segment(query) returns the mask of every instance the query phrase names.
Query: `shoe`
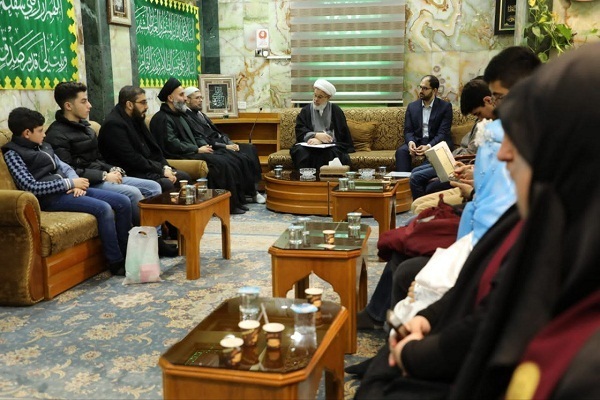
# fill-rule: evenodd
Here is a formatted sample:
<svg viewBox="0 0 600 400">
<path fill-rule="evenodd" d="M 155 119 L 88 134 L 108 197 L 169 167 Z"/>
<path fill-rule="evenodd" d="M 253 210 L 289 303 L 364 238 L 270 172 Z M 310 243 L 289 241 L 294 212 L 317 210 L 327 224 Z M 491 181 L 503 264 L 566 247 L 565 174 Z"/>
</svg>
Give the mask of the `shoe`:
<svg viewBox="0 0 600 400">
<path fill-rule="evenodd" d="M 383 328 L 383 323 L 375 320 L 370 316 L 365 308 L 361 311 L 357 313 L 356 322 L 357 330 L 375 330 Z"/>
<path fill-rule="evenodd" d="M 231 215 L 237 215 L 244 214 L 247 212 L 239 208 L 233 208 L 230 212 Z"/>
<path fill-rule="evenodd" d="M 178 238 L 178 229 L 174 226 L 168 222 L 164 222 L 162 230 L 162 235 L 164 239 L 177 240 Z"/>
<path fill-rule="evenodd" d="M 247 206 L 243 205 L 239 205 L 238 208 L 245 211 L 249 211 L 250 210 Z"/>
<path fill-rule="evenodd" d="M 125 260 L 124 260 L 114 263 L 109 263 L 109 269 L 112 275 L 119 276 L 125 276 Z"/>
<path fill-rule="evenodd" d="M 160 257 L 175 257 L 179 255 L 178 253 L 178 249 L 177 245 L 166 243 L 163 238 L 158 238 L 158 252 Z"/>
<path fill-rule="evenodd" d="M 264 204 L 266 203 L 266 200 L 264 196 L 258 192 L 256 192 L 256 194 L 252 197 L 252 201 L 253 203 Z"/>
<path fill-rule="evenodd" d="M 345 368 L 344 371 L 348 374 L 353 375 L 359 378 L 360 378 L 364 377 L 373 359 L 374 358 L 369 358 L 357 364 L 352 365 Z"/>
</svg>

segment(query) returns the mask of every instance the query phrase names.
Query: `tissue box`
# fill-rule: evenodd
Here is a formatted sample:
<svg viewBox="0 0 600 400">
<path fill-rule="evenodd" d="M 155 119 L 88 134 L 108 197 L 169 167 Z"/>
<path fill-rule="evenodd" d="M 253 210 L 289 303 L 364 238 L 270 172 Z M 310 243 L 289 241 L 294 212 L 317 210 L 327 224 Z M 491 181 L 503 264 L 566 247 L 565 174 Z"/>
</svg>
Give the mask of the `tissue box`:
<svg viewBox="0 0 600 400">
<path fill-rule="evenodd" d="M 346 165 L 336 166 L 332 166 L 324 165 L 326 166 L 321 166 L 319 176 L 319 180 L 336 180 L 341 177 L 344 177 L 346 172 L 350 171 L 350 167 Z"/>
</svg>

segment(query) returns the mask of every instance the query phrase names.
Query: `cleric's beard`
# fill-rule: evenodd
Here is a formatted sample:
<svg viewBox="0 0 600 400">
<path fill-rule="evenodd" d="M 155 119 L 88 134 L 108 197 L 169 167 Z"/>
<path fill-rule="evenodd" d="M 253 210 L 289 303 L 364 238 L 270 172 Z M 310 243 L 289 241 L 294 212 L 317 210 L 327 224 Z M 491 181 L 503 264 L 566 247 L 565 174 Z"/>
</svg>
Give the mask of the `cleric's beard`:
<svg viewBox="0 0 600 400">
<path fill-rule="evenodd" d="M 179 112 L 184 113 L 187 111 L 187 107 L 185 101 L 174 101 L 173 104 L 174 108 L 179 111 Z"/>
<path fill-rule="evenodd" d="M 322 103 L 324 104 L 318 105 L 317 105 L 313 103 L 313 108 L 317 111 L 318 111 L 320 115 L 322 115 L 324 110 L 328 103 L 326 102 Z"/>
</svg>

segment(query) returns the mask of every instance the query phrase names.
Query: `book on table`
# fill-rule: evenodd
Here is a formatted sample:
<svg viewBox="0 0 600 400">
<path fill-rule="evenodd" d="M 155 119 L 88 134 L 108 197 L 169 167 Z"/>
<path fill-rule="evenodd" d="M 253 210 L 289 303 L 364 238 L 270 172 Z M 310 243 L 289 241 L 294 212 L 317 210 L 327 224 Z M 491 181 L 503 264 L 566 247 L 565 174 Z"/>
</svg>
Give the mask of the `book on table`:
<svg viewBox="0 0 600 400">
<path fill-rule="evenodd" d="M 425 155 L 435 170 L 437 175 L 441 182 L 448 182 L 453 175 L 455 163 L 454 157 L 446 142 L 442 141 L 425 152 Z"/>
</svg>

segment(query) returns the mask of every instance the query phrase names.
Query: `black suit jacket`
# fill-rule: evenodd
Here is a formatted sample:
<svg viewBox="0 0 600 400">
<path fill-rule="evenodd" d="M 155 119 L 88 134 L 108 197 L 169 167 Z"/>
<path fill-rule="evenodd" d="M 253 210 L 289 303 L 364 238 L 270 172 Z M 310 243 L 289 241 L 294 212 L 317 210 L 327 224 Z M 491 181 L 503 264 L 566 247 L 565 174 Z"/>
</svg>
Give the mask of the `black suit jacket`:
<svg viewBox="0 0 600 400">
<path fill-rule="evenodd" d="M 422 100 L 417 100 L 409 104 L 406 111 L 404 129 L 405 143 L 412 141 L 418 146 L 428 144 L 433 146 L 444 140 L 448 143 L 449 148 L 452 150 L 454 147 L 450 133 L 453 115 L 451 103 L 445 101 L 436 97 L 433 103 L 429 121 L 428 139 L 423 138 L 423 112 Z"/>
</svg>

